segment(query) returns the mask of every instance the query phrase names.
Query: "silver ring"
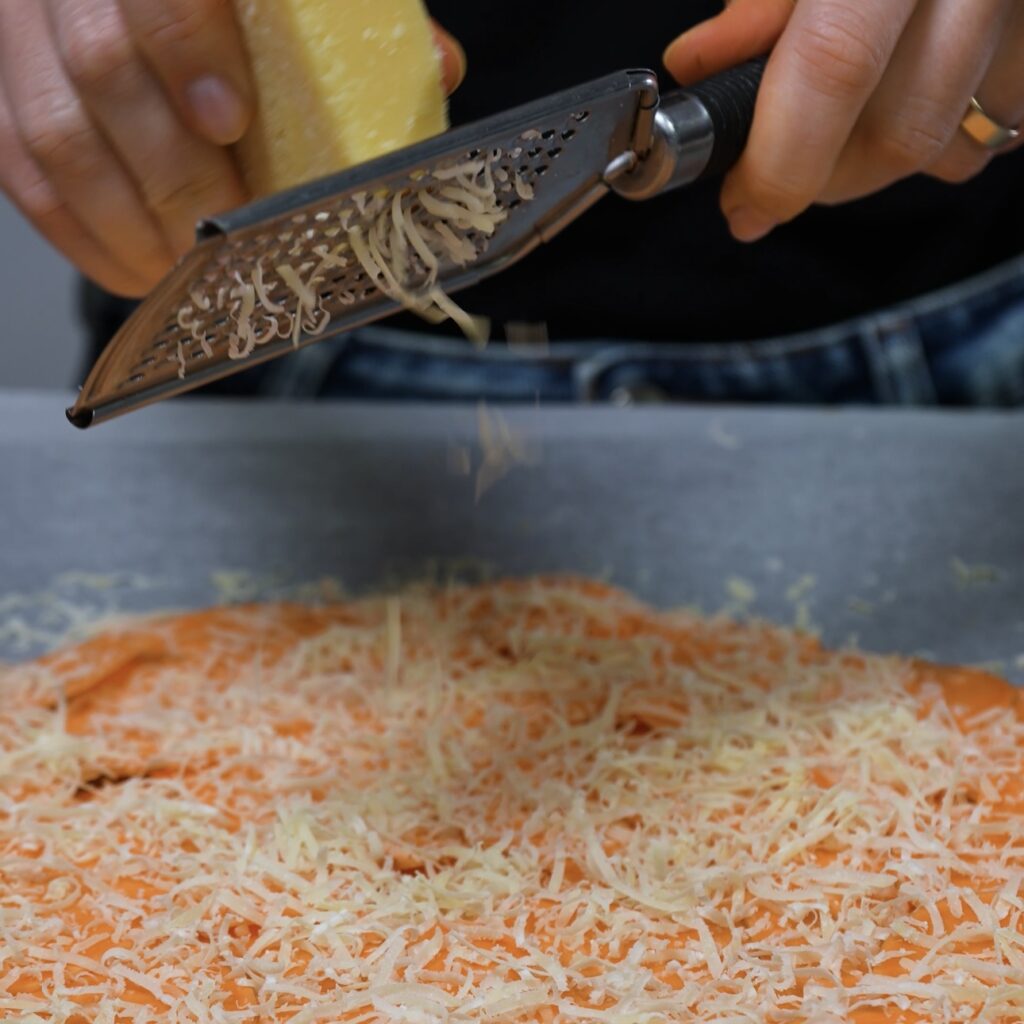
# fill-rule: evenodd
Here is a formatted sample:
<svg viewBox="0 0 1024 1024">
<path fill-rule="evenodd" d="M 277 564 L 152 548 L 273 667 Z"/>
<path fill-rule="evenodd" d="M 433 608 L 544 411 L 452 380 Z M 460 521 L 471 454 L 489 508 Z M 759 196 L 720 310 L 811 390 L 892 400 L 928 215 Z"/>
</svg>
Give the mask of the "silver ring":
<svg viewBox="0 0 1024 1024">
<path fill-rule="evenodd" d="M 1021 137 L 1020 127 L 1008 127 L 997 122 L 988 115 L 976 98 L 972 97 L 969 108 L 961 123 L 962 130 L 978 144 L 991 151 L 999 150 Z"/>
</svg>

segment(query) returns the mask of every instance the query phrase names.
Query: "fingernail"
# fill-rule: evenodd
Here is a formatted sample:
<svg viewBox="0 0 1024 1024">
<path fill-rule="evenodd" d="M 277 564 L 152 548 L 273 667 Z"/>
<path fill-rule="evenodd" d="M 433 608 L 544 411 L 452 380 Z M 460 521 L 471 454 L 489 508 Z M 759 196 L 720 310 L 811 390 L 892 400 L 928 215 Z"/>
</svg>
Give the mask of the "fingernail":
<svg viewBox="0 0 1024 1024">
<path fill-rule="evenodd" d="M 727 214 L 731 232 L 738 241 L 749 243 L 756 242 L 770 233 L 776 225 L 773 221 L 750 207 L 739 206 Z"/>
<path fill-rule="evenodd" d="M 210 140 L 220 145 L 229 145 L 238 141 L 243 135 L 248 125 L 248 113 L 246 105 L 237 90 L 224 79 L 212 74 L 196 80 L 187 88 L 187 100 L 202 131 Z"/>
</svg>

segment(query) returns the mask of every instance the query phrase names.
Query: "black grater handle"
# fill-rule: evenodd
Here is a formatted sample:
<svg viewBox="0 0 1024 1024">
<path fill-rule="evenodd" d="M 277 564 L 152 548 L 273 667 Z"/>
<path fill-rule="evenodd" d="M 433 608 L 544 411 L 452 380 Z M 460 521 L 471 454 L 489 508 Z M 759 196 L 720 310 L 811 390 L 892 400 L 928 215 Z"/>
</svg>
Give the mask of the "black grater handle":
<svg viewBox="0 0 1024 1024">
<path fill-rule="evenodd" d="M 684 91 L 699 101 L 710 117 L 714 130 L 713 148 L 708 163 L 700 175 L 700 179 L 720 177 L 729 171 L 739 159 L 745 149 L 753 120 L 757 96 L 768 57 L 760 57 L 719 74 Z"/>
<path fill-rule="evenodd" d="M 653 116 L 646 119 L 650 132 L 649 145 L 639 147 L 644 157 L 631 171 L 614 177 L 608 183 L 619 195 L 631 200 L 645 200 L 701 180 L 721 177 L 738 161 L 746 145 L 753 120 L 757 97 L 767 58 L 761 57 L 731 69 L 695 85 L 662 95 Z"/>
</svg>

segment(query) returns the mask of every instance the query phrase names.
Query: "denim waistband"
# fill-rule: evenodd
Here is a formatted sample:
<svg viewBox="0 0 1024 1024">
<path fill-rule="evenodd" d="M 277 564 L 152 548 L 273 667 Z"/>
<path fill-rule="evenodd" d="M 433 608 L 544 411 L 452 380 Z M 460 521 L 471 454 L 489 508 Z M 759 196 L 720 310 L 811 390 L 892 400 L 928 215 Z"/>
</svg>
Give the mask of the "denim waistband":
<svg viewBox="0 0 1024 1024">
<path fill-rule="evenodd" d="M 885 310 L 826 328 L 783 337 L 737 342 L 650 342 L 605 338 L 526 345 L 492 344 L 480 350 L 461 340 L 376 325 L 303 349 L 293 357 L 270 364 L 259 388 L 263 393 L 312 396 L 436 400 L 603 402 L 631 403 L 648 401 L 889 404 L 1024 405 L 1024 256 L 963 283 Z"/>
</svg>

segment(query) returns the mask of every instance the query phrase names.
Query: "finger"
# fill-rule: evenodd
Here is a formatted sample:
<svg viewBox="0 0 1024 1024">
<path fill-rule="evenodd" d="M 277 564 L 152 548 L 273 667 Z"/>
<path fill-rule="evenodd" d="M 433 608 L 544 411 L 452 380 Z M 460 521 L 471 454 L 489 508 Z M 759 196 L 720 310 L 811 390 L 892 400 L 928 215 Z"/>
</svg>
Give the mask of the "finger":
<svg viewBox="0 0 1024 1024">
<path fill-rule="evenodd" d="M 999 123 L 1010 127 L 1024 124 L 1024 80 L 1020 68 L 1020 55 L 1024 50 L 1024 5 L 1015 2 L 1011 7 L 991 64 L 982 81 L 973 92 L 987 113 Z M 1024 145 L 1024 136 L 997 153 L 986 149 L 964 132 L 958 129 L 945 152 L 927 170 L 928 174 L 948 183 L 964 183 L 979 174 L 999 153 L 1010 152 Z"/>
<path fill-rule="evenodd" d="M 2 87 L 0 90 L 0 188 L 41 234 L 82 272 L 102 287 L 116 294 L 137 296 L 145 292 L 147 283 L 116 262 L 105 249 L 85 228 L 63 202 L 21 144 Z"/>
<path fill-rule="evenodd" d="M 757 103 L 754 122 L 746 152 L 726 180 L 721 202 L 735 237 L 751 242 L 767 234 L 776 224 L 792 219 L 812 204 L 831 177 L 833 169 L 869 97 L 878 84 L 915 5 L 915 0 L 800 0 L 769 61 Z"/>
<path fill-rule="evenodd" d="M 733 0 L 722 13 L 700 24 L 680 36 L 666 49 L 663 60 L 670 74 L 681 84 L 692 84 L 771 50 L 781 35 L 794 9 L 794 0 Z"/>
<path fill-rule="evenodd" d="M 955 140 L 963 114 L 993 59 L 1012 0 L 975 0 L 969 5 L 960 0 L 935 0 L 916 9 L 879 86 L 867 105 L 821 199 L 828 202 L 846 201 L 868 195 L 923 170 L 939 159 Z"/>
<path fill-rule="evenodd" d="M 447 95 L 454 93 L 462 83 L 465 77 L 467 69 L 467 60 L 465 52 L 459 41 L 436 22 L 432 22 L 434 36 L 441 58 L 443 87 Z"/>
<path fill-rule="evenodd" d="M 181 255 L 193 245 L 195 225 L 204 217 L 242 204 L 246 196 L 228 151 L 197 136 L 182 123 L 135 46 L 116 0 L 48 0 L 52 26 L 65 69 L 96 123 L 115 150 L 161 229 L 175 255 Z"/>
<path fill-rule="evenodd" d="M 122 267 L 151 286 L 159 280 L 174 258 L 126 172 L 97 130 L 89 114 L 64 73 L 42 4 L 3 0 L 0 4 L 0 71 L 20 145 L 25 149 L 60 199 L 94 238 L 98 239 Z"/>
<path fill-rule="evenodd" d="M 153 68 L 186 125 L 216 144 L 231 145 L 244 135 L 254 113 L 254 92 L 244 45 L 231 0 L 121 0 L 120 5 L 127 24 L 137 44 Z"/>
</svg>

